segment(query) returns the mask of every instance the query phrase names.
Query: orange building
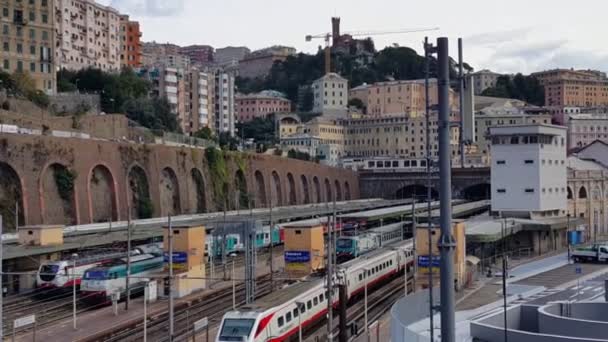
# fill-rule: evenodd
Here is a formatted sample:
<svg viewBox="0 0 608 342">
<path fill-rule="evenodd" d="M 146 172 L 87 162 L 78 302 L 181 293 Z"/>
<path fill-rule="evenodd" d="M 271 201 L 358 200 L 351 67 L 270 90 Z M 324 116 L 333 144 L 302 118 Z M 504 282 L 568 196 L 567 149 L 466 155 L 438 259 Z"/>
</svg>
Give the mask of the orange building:
<svg viewBox="0 0 608 342">
<path fill-rule="evenodd" d="M 135 21 L 130 21 L 128 15 L 120 15 L 120 30 L 121 48 L 120 55 L 122 67 L 127 66 L 134 68 L 141 67 L 141 54 L 142 54 L 140 41 L 142 34 L 140 27 L 139 22 Z"/>
<path fill-rule="evenodd" d="M 608 106 L 608 79 L 605 73 L 599 71 L 591 70 L 555 69 L 540 72 L 532 74 L 544 88 L 545 94 L 545 105 L 561 108 L 566 107 L 585 107 Z"/>
</svg>

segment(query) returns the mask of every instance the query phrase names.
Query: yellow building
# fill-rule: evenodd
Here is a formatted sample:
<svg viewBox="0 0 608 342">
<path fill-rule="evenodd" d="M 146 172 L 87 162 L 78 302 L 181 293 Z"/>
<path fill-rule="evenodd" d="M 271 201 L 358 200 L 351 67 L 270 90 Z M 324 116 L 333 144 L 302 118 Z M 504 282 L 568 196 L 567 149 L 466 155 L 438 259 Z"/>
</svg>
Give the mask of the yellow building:
<svg viewBox="0 0 608 342">
<path fill-rule="evenodd" d="M 173 243 L 173 271 L 175 276 L 174 285 L 174 292 L 176 297 L 183 297 L 197 290 L 204 288 L 206 284 L 205 277 L 205 244 L 206 232 L 204 226 L 193 224 L 181 224 L 172 226 L 173 233 L 172 237 Z M 170 250 L 169 245 L 169 230 L 166 226 L 163 233 L 164 249 L 167 253 Z"/>
<path fill-rule="evenodd" d="M 3 0 L 0 5 L 2 12 L 0 19 L 2 48 L 1 61 L 2 70 L 9 73 L 20 72 L 28 73 L 34 79 L 37 89 L 53 95 L 56 91 L 56 66 L 54 61 L 55 39 L 55 32 L 54 27 L 55 19 L 54 0 L 46 0 L 28 1 L 22 0 Z"/>
<path fill-rule="evenodd" d="M 285 245 L 284 250 L 285 268 L 286 272 L 294 276 L 304 276 L 312 273 L 325 267 L 324 259 L 325 257 L 325 246 L 323 226 L 320 224 L 307 224 L 305 225 L 290 225 L 284 226 L 284 237 Z"/>
</svg>

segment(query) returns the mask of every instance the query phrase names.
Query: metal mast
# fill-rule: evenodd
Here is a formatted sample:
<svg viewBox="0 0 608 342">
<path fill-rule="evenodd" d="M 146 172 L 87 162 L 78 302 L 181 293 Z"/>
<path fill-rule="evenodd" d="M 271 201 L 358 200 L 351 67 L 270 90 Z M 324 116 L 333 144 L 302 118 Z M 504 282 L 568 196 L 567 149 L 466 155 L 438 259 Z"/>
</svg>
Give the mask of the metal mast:
<svg viewBox="0 0 608 342">
<path fill-rule="evenodd" d="M 425 94 L 426 126 L 426 155 L 427 161 L 426 165 L 427 181 L 427 218 L 429 258 L 430 262 L 432 262 L 432 237 L 431 233 L 432 229 L 432 225 L 431 221 L 432 217 L 431 211 L 432 191 L 431 169 L 432 157 L 430 137 L 430 119 L 429 82 L 429 55 L 432 54 L 433 49 L 432 45 L 428 43 L 428 37 L 425 37 L 424 49 L 425 53 Z M 434 342 L 434 311 L 433 288 L 433 277 L 432 270 L 429 263 L 428 282 L 429 293 L 430 331 L 430 340 Z M 419 260 L 415 260 L 416 265 Z"/>
<path fill-rule="evenodd" d="M 459 69 L 459 102 L 460 122 L 459 139 L 460 159 L 460 163 L 461 169 L 465 167 L 464 139 L 464 85 L 463 62 L 463 53 L 462 38 L 459 38 L 458 41 Z"/>
</svg>

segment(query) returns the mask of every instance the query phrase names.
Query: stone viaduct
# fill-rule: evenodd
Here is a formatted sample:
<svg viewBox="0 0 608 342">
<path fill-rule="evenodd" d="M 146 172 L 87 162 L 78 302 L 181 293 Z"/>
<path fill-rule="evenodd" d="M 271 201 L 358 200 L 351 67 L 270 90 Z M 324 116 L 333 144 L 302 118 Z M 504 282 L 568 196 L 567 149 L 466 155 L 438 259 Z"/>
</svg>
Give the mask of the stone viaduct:
<svg viewBox="0 0 608 342">
<path fill-rule="evenodd" d="M 355 172 L 323 166 L 315 163 L 264 155 L 224 152 L 219 150 L 147 144 L 121 143 L 105 140 L 10 134 L 0 134 L 0 210 L 9 231 L 14 225 L 17 211 L 19 225 L 50 224 L 83 224 L 127 219 L 129 215 L 134 219 L 160 216 L 197 213 L 255 207 L 280 206 L 331 201 L 334 197 L 339 201 L 359 198 L 359 179 Z"/>
</svg>

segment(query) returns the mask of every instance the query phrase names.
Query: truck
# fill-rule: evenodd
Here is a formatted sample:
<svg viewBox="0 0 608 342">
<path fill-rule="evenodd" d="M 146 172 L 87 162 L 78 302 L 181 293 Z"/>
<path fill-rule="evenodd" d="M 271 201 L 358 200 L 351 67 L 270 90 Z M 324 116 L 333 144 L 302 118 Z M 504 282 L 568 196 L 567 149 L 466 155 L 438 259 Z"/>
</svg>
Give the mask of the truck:
<svg viewBox="0 0 608 342">
<path fill-rule="evenodd" d="M 593 244 L 593 245 L 585 247 L 576 248 L 572 251 L 571 255 L 572 259 L 576 262 L 608 262 L 608 244 Z"/>
</svg>

